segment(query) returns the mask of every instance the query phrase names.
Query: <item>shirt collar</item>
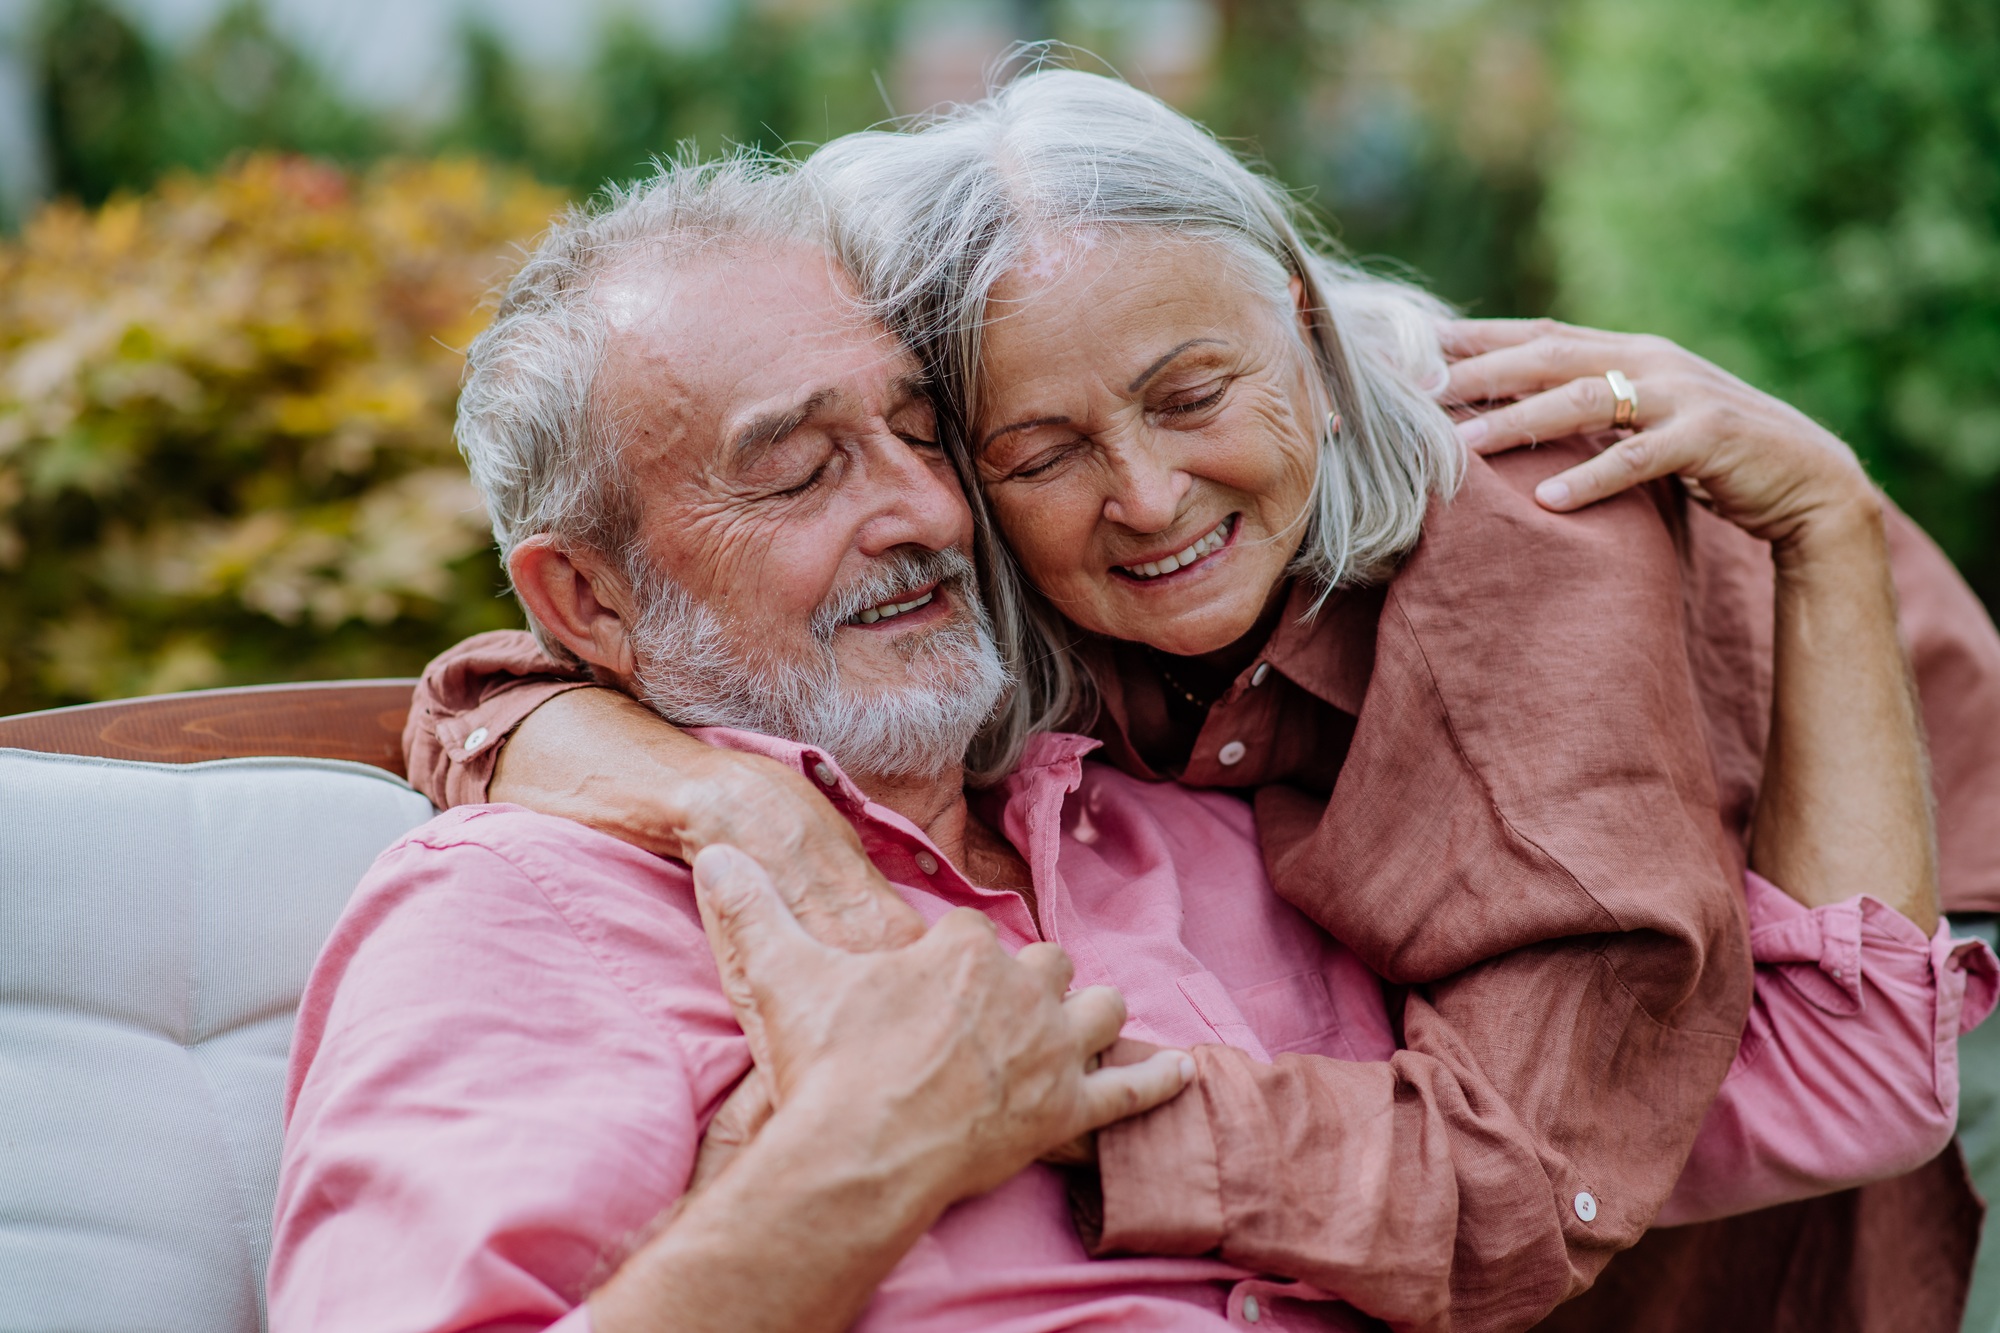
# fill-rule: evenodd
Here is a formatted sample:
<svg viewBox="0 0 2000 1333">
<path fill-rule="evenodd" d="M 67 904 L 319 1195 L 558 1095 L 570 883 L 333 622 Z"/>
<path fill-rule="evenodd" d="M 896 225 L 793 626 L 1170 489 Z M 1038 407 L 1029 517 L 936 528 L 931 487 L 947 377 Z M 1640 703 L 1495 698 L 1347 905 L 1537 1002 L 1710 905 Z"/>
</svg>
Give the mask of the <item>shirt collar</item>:
<svg viewBox="0 0 2000 1333">
<path fill-rule="evenodd" d="M 869 798 L 830 754 L 809 745 L 756 732 L 719 726 L 689 728 L 688 734 L 708 744 L 767 757 L 791 767 L 817 783 L 838 804 L 866 805 Z M 1083 757 L 1100 748 L 1103 742 L 1087 736 L 1056 731 L 1031 735 L 1015 768 L 1003 782 L 1010 784 L 1063 780 L 1068 786 Z"/>
<path fill-rule="evenodd" d="M 1305 580 L 1293 580 L 1285 610 L 1260 658 L 1300 687 L 1337 709 L 1358 717 L 1372 673 L 1376 630 L 1384 599 L 1384 587 L 1337 589 L 1315 609 L 1316 590 Z"/>
<path fill-rule="evenodd" d="M 835 805 L 849 811 L 858 811 L 869 803 L 867 796 L 844 772 L 830 755 L 814 747 L 786 739 L 734 728 L 717 726 L 690 728 L 688 734 L 711 745 L 764 756 L 795 769 L 818 786 Z"/>
<path fill-rule="evenodd" d="M 689 728 L 689 734 L 711 745 L 761 755 L 791 767 L 813 782 L 849 819 L 859 824 L 885 825 L 916 839 L 942 857 L 927 835 L 895 811 L 873 802 L 831 755 L 815 747 L 782 738 L 728 727 Z M 1103 744 L 1094 738 L 1065 732 L 1045 732 L 1030 737 L 1015 768 L 995 787 L 1005 807 L 1038 804 L 1051 798 L 1058 802 L 1081 785 L 1081 760 Z M 1018 847 L 1027 856 L 1031 849 Z"/>
<path fill-rule="evenodd" d="M 1287 590 L 1285 607 L 1263 650 L 1235 683 L 1239 692 L 1264 664 L 1323 702 L 1353 716 L 1359 716 L 1372 672 L 1377 624 L 1384 604 L 1385 586 L 1335 589 L 1315 610 L 1316 591 L 1307 580 L 1294 579 Z M 1086 640 L 1082 650 L 1097 690 L 1100 707 L 1095 729 L 1104 740 L 1107 756 L 1125 770 L 1150 778 L 1159 778 L 1143 760 L 1131 740 L 1131 710 L 1126 692 L 1128 676 L 1151 681 L 1158 673 L 1140 645 L 1097 638 Z"/>
</svg>

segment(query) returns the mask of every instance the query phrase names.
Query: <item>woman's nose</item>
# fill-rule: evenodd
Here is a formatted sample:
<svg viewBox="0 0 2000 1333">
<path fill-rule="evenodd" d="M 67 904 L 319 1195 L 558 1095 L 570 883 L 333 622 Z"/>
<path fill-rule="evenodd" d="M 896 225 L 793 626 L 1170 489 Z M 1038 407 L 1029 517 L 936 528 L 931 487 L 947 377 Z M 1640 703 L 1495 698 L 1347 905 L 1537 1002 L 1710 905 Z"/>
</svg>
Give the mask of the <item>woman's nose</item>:
<svg viewBox="0 0 2000 1333">
<path fill-rule="evenodd" d="M 1105 499 L 1103 513 L 1106 519 L 1137 532 L 1163 531 L 1174 523 L 1191 484 L 1191 476 L 1172 461 L 1143 451 L 1131 451 L 1116 461 L 1113 471 L 1113 488 Z"/>
</svg>

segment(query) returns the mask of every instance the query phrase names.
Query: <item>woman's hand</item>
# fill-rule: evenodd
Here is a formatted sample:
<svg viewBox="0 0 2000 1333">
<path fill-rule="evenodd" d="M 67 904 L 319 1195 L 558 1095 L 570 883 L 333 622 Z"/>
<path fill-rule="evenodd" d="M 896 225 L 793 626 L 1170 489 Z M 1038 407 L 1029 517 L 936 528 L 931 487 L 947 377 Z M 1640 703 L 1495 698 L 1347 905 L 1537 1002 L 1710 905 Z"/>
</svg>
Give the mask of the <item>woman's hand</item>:
<svg viewBox="0 0 2000 1333">
<path fill-rule="evenodd" d="M 808 932 L 823 943 L 853 951 L 873 951 L 907 944 L 923 935 L 922 921 L 866 857 L 854 828 L 801 773 L 764 757 L 708 745 L 680 731 L 628 696 L 607 688 L 586 688 L 560 693 L 527 716 L 505 742 L 488 792 L 491 799 L 574 820 L 650 852 L 690 862 L 701 849 L 717 842 L 739 846 L 767 867 L 783 898 Z"/>
<path fill-rule="evenodd" d="M 1541 482 L 1535 496 L 1549 510 L 1575 510 L 1647 481 L 1678 474 L 1696 496 L 1730 521 L 1781 549 L 1808 539 L 1816 526 L 1850 527 L 1852 519 L 1878 511 L 1879 498 L 1849 447 L 1804 414 L 1665 339 L 1575 327 L 1548 320 L 1466 320 L 1447 323 L 1442 334 L 1452 365 L 1443 400 L 1470 410 L 1457 427 L 1469 448 L 1483 455 L 1569 436 L 1601 436 L 1609 445 L 1597 457 Z M 1629 429 L 1613 427 L 1618 406 L 1609 371 L 1621 371 L 1637 394 Z"/>
<path fill-rule="evenodd" d="M 1603 332 L 1546 321 L 1453 321 L 1442 330 L 1447 354 L 1456 357 L 1443 398 L 1468 408 L 1458 425 L 1467 446 L 1484 455 L 1567 436 L 1600 436 L 1609 444 L 1598 456 L 1541 482 L 1535 496 L 1549 510 L 1575 510 L 1652 479 L 1677 475 L 1716 513 L 1771 544 L 1776 569 L 1772 717 L 1749 847 L 1751 866 L 1810 907 L 1868 894 L 1890 904 L 1929 935 L 1938 920 L 1935 849 L 1923 744 L 1898 625 L 1879 495 L 1846 445 L 1801 413 L 1665 339 Z M 1609 371 L 1620 371 L 1636 394 L 1636 409 L 1622 428 Z"/>
</svg>

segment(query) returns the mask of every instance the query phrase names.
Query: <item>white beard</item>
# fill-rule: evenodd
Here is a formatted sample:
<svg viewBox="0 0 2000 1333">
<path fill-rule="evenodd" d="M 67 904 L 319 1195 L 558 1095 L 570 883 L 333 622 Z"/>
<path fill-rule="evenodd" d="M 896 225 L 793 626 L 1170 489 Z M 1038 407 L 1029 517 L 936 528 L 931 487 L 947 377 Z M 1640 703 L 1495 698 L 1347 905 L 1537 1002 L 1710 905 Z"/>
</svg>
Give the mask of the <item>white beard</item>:
<svg viewBox="0 0 2000 1333">
<path fill-rule="evenodd" d="M 632 570 L 634 591 L 644 609 L 631 634 L 642 700 L 668 720 L 683 726 L 720 725 L 796 741 L 830 754 L 849 772 L 886 777 L 926 776 L 962 767 L 966 750 L 1012 683 L 998 653 L 969 558 L 958 551 L 906 552 L 883 559 L 869 579 L 837 593 L 815 613 L 803 652 L 781 657 L 765 645 L 739 643 L 714 613 L 652 570 Z M 936 581 L 965 614 L 906 645 L 908 684 L 857 693 L 843 682 L 831 642 L 839 627 L 857 612 Z"/>
</svg>

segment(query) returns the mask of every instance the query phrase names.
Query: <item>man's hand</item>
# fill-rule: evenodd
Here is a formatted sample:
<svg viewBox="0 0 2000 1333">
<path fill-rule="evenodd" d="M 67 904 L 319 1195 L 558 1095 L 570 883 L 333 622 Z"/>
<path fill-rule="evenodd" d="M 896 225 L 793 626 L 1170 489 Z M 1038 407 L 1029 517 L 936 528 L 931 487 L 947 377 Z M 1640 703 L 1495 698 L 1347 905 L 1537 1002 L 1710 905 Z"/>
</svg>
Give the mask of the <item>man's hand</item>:
<svg viewBox="0 0 2000 1333">
<path fill-rule="evenodd" d="M 1132 1064 L 1092 1068 L 1118 1037 L 1126 1012 L 1117 991 L 1098 986 L 1065 995 L 1073 970 L 1060 948 L 1036 943 L 1010 958 L 984 917 L 966 908 L 950 913 L 913 945 L 875 954 L 850 954 L 814 941 L 791 914 L 757 862 L 732 847 L 705 849 L 694 861 L 698 900 L 728 995 L 782 1114 L 811 1115 L 845 1127 L 851 1150 L 868 1154 L 882 1172 L 925 1183 L 940 1207 L 997 1186 L 1034 1160 L 1115 1121 L 1150 1109 L 1178 1094 L 1193 1077 L 1194 1060 L 1182 1051 L 1157 1051 Z M 696 1169 L 705 1184 L 720 1168 Z"/>
</svg>

